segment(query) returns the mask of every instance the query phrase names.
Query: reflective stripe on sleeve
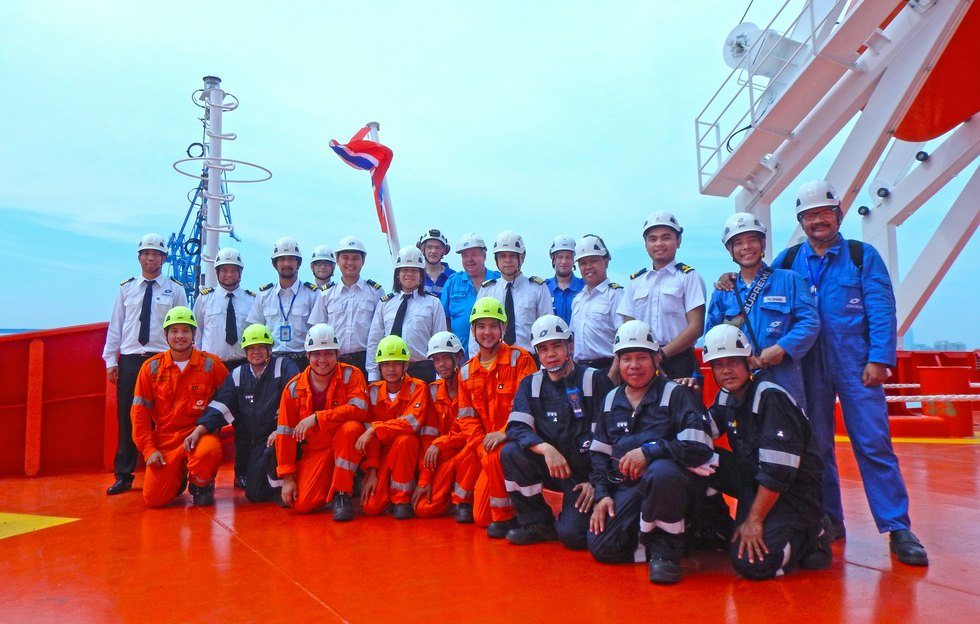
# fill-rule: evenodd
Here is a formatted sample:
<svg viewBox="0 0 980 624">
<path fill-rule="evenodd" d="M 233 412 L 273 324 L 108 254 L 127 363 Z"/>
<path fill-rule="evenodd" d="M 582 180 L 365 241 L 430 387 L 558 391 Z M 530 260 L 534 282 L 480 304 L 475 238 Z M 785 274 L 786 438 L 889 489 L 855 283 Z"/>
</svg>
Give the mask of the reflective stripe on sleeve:
<svg viewBox="0 0 980 624">
<path fill-rule="evenodd" d="M 134 396 L 132 404 L 135 405 L 141 405 L 151 410 L 154 406 L 154 402 L 152 400 L 146 399 L 140 396 Z"/>
<path fill-rule="evenodd" d="M 696 429 L 689 428 L 683 430 L 677 434 L 676 439 L 680 441 L 686 441 L 699 442 L 710 447 L 712 446 L 712 440 L 710 435 L 703 431 Z"/>
<path fill-rule="evenodd" d="M 759 449 L 759 460 L 763 462 L 791 467 L 798 468 L 800 463 L 800 456 L 793 454 L 770 449 Z"/>
<path fill-rule="evenodd" d="M 514 411 L 510 415 L 507 422 L 519 422 L 530 426 L 532 430 L 536 430 L 535 423 L 533 416 L 527 413 Z"/>
<path fill-rule="evenodd" d="M 476 414 L 475 409 L 471 407 L 463 407 L 458 410 L 457 419 L 470 418 L 475 418 Z"/>
<path fill-rule="evenodd" d="M 275 433 L 278 435 L 292 435 L 294 432 L 294 428 L 283 425 L 281 425 L 276 427 Z"/>
<path fill-rule="evenodd" d="M 420 425 L 417 419 L 411 414 L 404 414 L 406 415 L 399 416 L 398 419 L 403 420 L 409 423 L 412 427 L 413 431 L 418 432 Z"/>
<path fill-rule="evenodd" d="M 438 428 L 430 426 L 425 426 L 420 430 L 420 435 L 425 436 L 438 436 L 440 432 L 439 432 Z"/>
<path fill-rule="evenodd" d="M 227 423 L 232 423 L 235 419 L 233 415 L 227 406 L 221 402 L 213 400 L 209 403 L 209 407 L 213 408 L 219 411 L 223 416 Z"/>
<path fill-rule="evenodd" d="M 589 447 L 589 450 L 599 452 L 611 456 L 613 451 L 612 446 L 608 444 L 595 439 L 593 439 Z"/>
<path fill-rule="evenodd" d="M 354 398 L 349 399 L 348 404 L 359 408 L 366 411 L 368 408 L 367 404 L 365 400 L 357 397 L 352 397 Z"/>
</svg>

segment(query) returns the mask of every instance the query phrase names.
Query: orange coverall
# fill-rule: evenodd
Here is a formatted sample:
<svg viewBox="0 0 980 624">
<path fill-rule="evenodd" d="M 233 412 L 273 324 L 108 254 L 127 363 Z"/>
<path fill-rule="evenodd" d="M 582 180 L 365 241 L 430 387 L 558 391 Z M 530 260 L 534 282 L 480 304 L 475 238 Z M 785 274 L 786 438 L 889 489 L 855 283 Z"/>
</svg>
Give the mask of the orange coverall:
<svg viewBox="0 0 980 624">
<path fill-rule="evenodd" d="M 504 475 L 500 461 L 501 444 L 488 453 L 483 446 L 483 439 L 486 434 L 493 431 L 504 433 L 514 397 L 520 380 L 538 369 L 530 353 L 521 348 L 501 343 L 497 356 L 487 370 L 481 365 L 479 353 L 464 364 L 460 371 L 458 423 L 467 440 L 466 452 L 476 453 L 483 469 L 475 485 L 474 520 L 478 527 L 486 527 L 491 521 L 500 522 L 509 520 L 516 515 L 504 484 Z"/>
<path fill-rule="evenodd" d="M 173 501 L 180 491 L 186 479 L 199 486 L 206 486 L 215 479 L 222 457 L 221 443 L 217 435 L 207 434 L 201 436 L 196 447 L 189 453 L 183 449 L 183 440 L 195 429 L 197 420 L 205 410 L 215 390 L 221 385 L 228 373 L 223 363 L 213 355 L 194 349 L 183 371 L 175 364 L 169 350 L 152 357 L 144 363 L 137 377 L 131 414 L 134 442 L 146 460 L 155 452 L 161 452 L 166 463 L 162 465 L 147 466 L 144 477 L 143 494 L 145 502 L 149 507 L 161 507 Z"/>
<path fill-rule="evenodd" d="M 425 469 L 420 457 L 418 487 L 431 486 L 430 500 L 421 499 L 415 510 L 417 517 L 437 517 L 445 514 L 449 504 L 472 503 L 474 487 L 480 472 L 480 465 L 476 452 L 461 452 L 466 445 L 467 439 L 460 427 L 457 419 L 458 407 L 458 396 L 450 398 L 445 379 L 438 379 L 429 385 L 430 398 L 426 421 L 420 434 L 422 443 L 420 456 L 424 455 L 431 444 L 439 448 L 437 467 L 433 470 Z"/>
<path fill-rule="evenodd" d="M 359 464 L 363 469 L 374 468 L 378 470 L 378 484 L 374 492 L 362 506 L 364 515 L 378 515 L 384 512 L 389 503 L 410 503 L 419 451 L 419 433 L 427 408 L 426 383 L 406 375 L 394 399 L 389 400 L 387 382 L 383 380 L 371 383 L 368 389 L 369 418 L 358 430 L 344 428 L 337 437 L 344 438 L 337 449 L 337 491 L 352 492 L 354 474 Z M 368 444 L 365 456 L 361 456 L 355 448 L 355 442 L 366 429 L 374 429 L 375 433 Z M 343 481 L 338 477 L 344 475 Z"/>
<path fill-rule="evenodd" d="M 314 410 L 309 367 L 288 382 L 280 401 L 276 442 L 277 470 L 279 477 L 294 473 L 297 486 L 297 496 L 293 507 L 296 512 L 309 513 L 324 505 L 329 499 L 344 471 L 334 471 L 337 448 L 343 437 L 339 434 L 347 429 L 363 432 L 362 422 L 367 419 L 366 382 L 363 374 L 357 367 L 338 362 L 327 385 L 324 409 Z M 316 426 L 307 431 L 304 441 L 299 444 L 293 436 L 293 429 L 300 421 L 312 414 L 316 414 Z M 349 493 L 349 488 L 338 488 Z"/>
</svg>

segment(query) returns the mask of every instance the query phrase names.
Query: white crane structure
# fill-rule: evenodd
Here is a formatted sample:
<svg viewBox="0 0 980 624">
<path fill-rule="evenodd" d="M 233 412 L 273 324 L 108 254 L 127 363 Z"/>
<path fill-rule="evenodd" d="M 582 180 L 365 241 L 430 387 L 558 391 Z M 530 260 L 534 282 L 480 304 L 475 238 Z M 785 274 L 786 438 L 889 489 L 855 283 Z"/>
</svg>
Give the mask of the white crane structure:
<svg viewBox="0 0 980 624">
<path fill-rule="evenodd" d="M 765 29 L 743 23 L 729 34 L 723 56 L 733 71 L 695 120 L 700 193 L 727 198 L 735 193 L 735 210 L 752 212 L 771 229 L 771 205 L 830 142 L 846 130 L 846 138 L 824 177 L 839 191 L 843 214 L 858 200 L 864 240 L 878 248 L 887 265 L 895 287 L 898 313 L 898 335 L 902 337 L 980 223 L 980 170 L 976 168 L 917 258 L 899 280 L 899 247 L 895 230 L 980 155 L 980 120 L 975 106 L 928 137 L 902 130 L 927 81 L 940 77 L 936 63 L 946 62 L 944 53 L 970 53 L 972 66 L 980 59 L 977 27 L 980 10 L 969 0 L 806 0 L 797 14 L 801 1 L 785 2 Z M 957 77 L 963 85 L 977 81 L 975 71 Z M 923 150 L 925 142 L 942 137 L 929 153 Z M 859 192 L 867 187 L 869 199 L 860 206 Z M 790 242 L 796 242 L 800 234 L 798 227 Z"/>
</svg>

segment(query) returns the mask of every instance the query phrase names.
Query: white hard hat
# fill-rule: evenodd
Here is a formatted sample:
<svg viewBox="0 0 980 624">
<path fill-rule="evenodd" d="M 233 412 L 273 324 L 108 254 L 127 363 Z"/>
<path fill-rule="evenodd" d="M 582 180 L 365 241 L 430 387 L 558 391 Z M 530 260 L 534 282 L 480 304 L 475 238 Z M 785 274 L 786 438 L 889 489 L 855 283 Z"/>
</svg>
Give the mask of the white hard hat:
<svg viewBox="0 0 980 624">
<path fill-rule="evenodd" d="M 312 255 L 310 260 L 311 264 L 318 261 L 328 261 L 332 263 L 336 263 L 335 255 L 332 249 L 326 246 L 321 245 L 314 248 Z"/>
<path fill-rule="evenodd" d="M 796 205 L 796 213 L 798 217 L 803 212 L 814 208 L 825 207 L 840 207 L 840 201 L 833 187 L 829 182 L 822 180 L 816 180 L 805 183 L 798 190 Z"/>
<path fill-rule="evenodd" d="M 603 240 L 599 237 L 594 235 L 586 235 L 577 241 L 575 248 L 575 260 L 576 262 L 583 258 L 595 256 L 600 256 L 611 260 L 611 255 L 605 245 Z"/>
<path fill-rule="evenodd" d="M 459 339 L 454 333 L 447 331 L 441 331 L 436 333 L 429 339 L 426 357 L 430 358 L 437 353 L 443 353 L 454 354 L 463 351 L 463 346 Z"/>
<path fill-rule="evenodd" d="M 431 240 L 438 240 L 447 248 L 447 254 L 450 247 L 447 237 L 437 228 L 430 228 L 419 237 L 418 244 L 419 247 L 423 246 L 426 241 Z"/>
<path fill-rule="evenodd" d="M 674 215 L 668 212 L 655 212 L 650 214 L 644 222 L 642 230 L 644 236 L 648 230 L 654 227 L 660 226 L 664 226 L 672 228 L 679 234 L 683 234 L 683 229 L 679 224 Z"/>
<path fill-rule="evenodd" d="M 294 239 L 290 237 L 282 237 L 275 242 L 273 252 L 271 258 L 274 260 L 281 257 L 296 257 L 302 260 L 302 255 L 299 248 L 298 242 Z"/>
<path fill-rule="evenodd" d="M 305 345 L 306 353 L 323 350 L 339 350 L 340 346 L 334 329 L 331 325 L 323 323 L 319 323 L 314 325 L 308 330 Z"/>
<path fill-rule="evenodd" d="M 549 252 L 550 256 L 559 251 L 568 251 L 575 252 L 575 240 L 571 236 L 565 235 L 559 235 L 553 239 Z"/>
<path fill-rule="evenodd" d="M 622 351 L 634 349 L 642 349 L 657 353 L 660 349 L 660 345 L 653 337 L 650 325 L 640 320 L 630 320 L 620 326 L 615 335 L 613 349 L 614 353 L 618 354 Z"/>
<path fill-rule="evenodd" d="M 395 270 L 402 268 L 408 268 L 425 269 L 425 261 L 422 253 L 417 247 L 407 246 L 400 249 L 396 257 L 395 266 Z"/>
<path fill-rule="evenodd" d="M 764 225 L 759 221 L 757 217 L 749 213 L 743 212 L 738 212 L 727 219 L 725 225 L 722 236 L 722 243 L 727 246 L 728 242 L 737 235 L 746 232 L 758 232 L 764 237 L 768 234 Z"/>
<path fill-rule="evenodd" d="M 153 250 L 168 255 L 168 250 L 164 238 L 158 234 L 154 233 L 148 233 L 140 238 L 138 245 L 138 251 L 149 250 Z"/>
<path fill-rule="evenodd" d="M 526 254 L 526 249 L 522 237 L 514 231 L 506 230 L 497 235 L 493 248 L 493 253 L 504 252 L 512 252 L 520 254 Z"/>
<path fill-rule="evenodd" d="M 355 237 L 351 236 L 346 236 L 340 240 L 335 250 L 335 254 L 339 254 L 346 251 L 356 251 L 366 255 L 366 249 L 362 241 Z"/>
<path fill-rule="evenodd" d="M 233 265 L 243 269 L 244 265 L 240 253 L 235 247 L 227 247 L 220 249 L 216 255 L 214 265 L 215 269 L 221 266 L 228 265 Z"/>
<path fill-rule="evenodd" d="M 474 232 L 472 232 L 462 236 L 458 244 L 456 253 L 462 253 L 465 249 L 480 248 L 486 250 L 487 248 L 485 241 L 480 235 Z"/>
<path fill-rule="evenodd" d="M 532 324 L 531 331 L 531 346 L 535 347 L 539 344 L 547 341 L 556 340 L 569 340 L 572 336 L 567 323 L 561 318 L 555 315 L 545 315 L 540 317 Z"/>
<path fill-rule="evenodd" d="M 738 328 L 733 325 L 722 323 L 714 327 L 705 334 L 702 360 L 706 363 L 716 359 L 731 357 L 748 357 L 752 355 L 751 345 L 745 334 Z"/>
</svg>

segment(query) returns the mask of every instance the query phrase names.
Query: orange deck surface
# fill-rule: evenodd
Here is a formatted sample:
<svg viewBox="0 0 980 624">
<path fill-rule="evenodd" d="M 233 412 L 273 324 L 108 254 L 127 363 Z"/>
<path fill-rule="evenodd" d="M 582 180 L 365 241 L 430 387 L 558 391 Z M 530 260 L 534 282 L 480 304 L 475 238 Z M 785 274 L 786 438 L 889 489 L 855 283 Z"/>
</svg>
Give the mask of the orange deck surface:
<svg viewBox="0 0 980 624">
<path fill-rule="evenodd" d="M 927 546 L 932 565 L 927 569 L 902 566 L 888 554 L 887 539 L 875 531 L 848 444 L 838 443 L 847 514 L 848 540 L 834 544 L 835 562 L 826 572 L 798 572 L 771 582 L 736 579 L 723 553 L 701 553 L 684 559 L 684 580 L 675 587 L 652 586 L 643 565 L 601 565 L 584 552 L 569 552 L 556 543 L 523 547 L 488 539 L 482 531 L 448 519 L 398 521 L 388 518 L 359 518 L 350 524 L 333 523 L 325 512 L 302 517 L 271 504 L 253 505 L 231 488 L 228 464 L 220 474 L 215 508 L 193 508 L 185 501 L 166 509 L 144 510 L 139 491 L 109 498 L 103 492 L 112 475 L 96 473 L 0 480 L 0 512 L 79 518 L 72 522 L 0 539 L 0 621 L 6 622 L 429 622 L 815 622 L 972 622 L 980 617 L 980 444 L 896 443 L 912 500 L 913 528 Z"/>
</svg>

